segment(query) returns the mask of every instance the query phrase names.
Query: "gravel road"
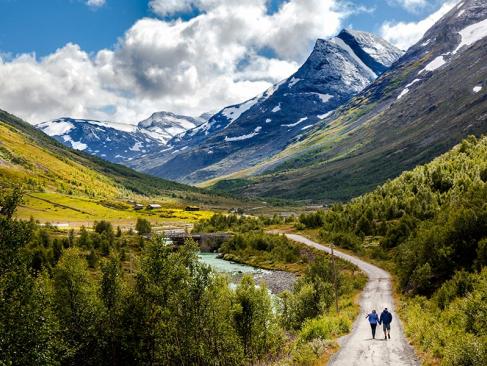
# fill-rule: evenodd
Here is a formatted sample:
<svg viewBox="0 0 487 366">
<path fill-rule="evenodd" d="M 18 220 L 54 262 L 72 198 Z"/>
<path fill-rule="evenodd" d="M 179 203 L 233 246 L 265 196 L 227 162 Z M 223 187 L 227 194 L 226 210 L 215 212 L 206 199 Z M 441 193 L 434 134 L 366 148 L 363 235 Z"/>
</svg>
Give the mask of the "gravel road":
<svg viewBox="0 0 487 366">
<path fill-rule="evenodd" d="M 358 266 L 369 278 L 360 300 L 361 313 L 355 322 L 351 333 L 340 340 L 340 350 L 330 361 L 329 366 L 404 366 L 420 365 L 403 332 L 398 315 L 394 311 L 392 292 L 391 278 L 389 273 L 371 264 L 350 255 L 335 250 L 335 255 Z M 380 313 L 386 306 L 392 313 L 394 318 L 391 327 L 391 340 L 383 340 L 382 327 L 378 326 L 376 340 L 372 339 L 369 323 L 364 317 L 374 308 Z M 290 239 L 329 253 L 332 252 L 330 248 L 312 241 L 302 236 L 294 234 L 284 234 Z"/>
</svg>

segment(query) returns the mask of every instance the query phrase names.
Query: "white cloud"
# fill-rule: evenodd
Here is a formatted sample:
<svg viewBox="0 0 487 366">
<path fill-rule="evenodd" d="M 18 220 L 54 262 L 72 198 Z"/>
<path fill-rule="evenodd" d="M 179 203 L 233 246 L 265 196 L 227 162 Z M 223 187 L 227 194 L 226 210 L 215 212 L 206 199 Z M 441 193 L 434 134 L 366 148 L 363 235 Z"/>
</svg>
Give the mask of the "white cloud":
<svg viewBox="0 0 487 366">
<path fill-rule="evenodd" d="M 403 50 L 407 49 L 421 39 L 425 32 L 450 10 L 451 10 L 458 0 L 454 0 L 452 1 L 448 1 L 441 6 L 438 10 L 427 17 L 417 22 L 402 22 L 396 23 L 390 22 L 386 22 L 382 25 L 380 33 L 383 38 L 392 43 Z"/>
<path fill-rule="evenodd" d="M 178 12 L 186 11 L 190 10 L 194 2 L 193 0 L 152 0 L 148 3 L 153 12 L 161 16 L 171 15 Z"/>
<path fill-rule="evenodd" d="M 106 0 L 87 0 L 86 3 L 89 6 L 93 8 L 96 8 L 101 7 L 106 4 Z"/>
<path fill-rule="evenodd" d="M 113 49 L 106 49 L 90 55 L 73 44 L 68 44 L 49 56 L 39 59 L 32 55 L 21 55 L 10 60 L 0 60 L 0 107 L 35 123 L 60 116 L 100 119 L 134 123 L 155 111 L 164 110 L 195 115 L 246 100 L 264 91 L 272 84 L 292 74 L 308 55 L 316 38 L 334 35 L 340 28 L 342 20 L 347 16 L 348 10 L 338 6 L 339 0 L 290 0 L 274 13 L 269 13 L 266 0 L 221 0 L 157 1 L 153 0 L 150 7 L 160 15 L 165 15 L 191 7 L 197 7 L 201 14 L 189 20 L 170 20 L 146 18 L 137 21 L 125 34 Z"/>
</svg>

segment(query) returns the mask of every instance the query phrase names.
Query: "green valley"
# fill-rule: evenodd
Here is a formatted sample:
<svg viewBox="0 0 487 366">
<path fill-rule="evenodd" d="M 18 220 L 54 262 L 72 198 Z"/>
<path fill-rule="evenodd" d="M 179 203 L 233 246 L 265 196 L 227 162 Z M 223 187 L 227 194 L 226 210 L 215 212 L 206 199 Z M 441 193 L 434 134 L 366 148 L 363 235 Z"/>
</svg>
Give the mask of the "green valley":
<svg viewBox="0 0 487 366">
<path fill-rule="evenodd" d="M 198 205 L 211 209 L 226 209 L 230 207 L 241 206 L 241 202 L 232 198 L 210 193 L 200 189 L 145 175 L 119 165 L 113 164 L 65 147 L 23 121 L 5 112 L 0 111 L 0 186 L 5 189 L 21 185 L 25 193 L 24 201 L 17 211 L 18 217 L 27 219 L 31 216 L 42 221 L 59 222 L 89 223 L 95 220 L 107 219 L 126 224 L 134 221 L 139 217 L 147 218 L 155 223 L 169 221 L 196 221 L 212 214 L 208 211 L 187 212 L 183 209 L 188 205 Z M 137 202 L 145 207 L 151 203 L 161 204 L 161 208 L 156 210 L 135 210 L 130 202 Z"/>
<path fill-rule="evenodd" d="M 267 0 L 33 1 L 0 1 L 4 27 L 0 31 L 0 109 L 0 125 L 0 366 L 487 366 L 487 0 L 374 0 Z"/>
</svg>

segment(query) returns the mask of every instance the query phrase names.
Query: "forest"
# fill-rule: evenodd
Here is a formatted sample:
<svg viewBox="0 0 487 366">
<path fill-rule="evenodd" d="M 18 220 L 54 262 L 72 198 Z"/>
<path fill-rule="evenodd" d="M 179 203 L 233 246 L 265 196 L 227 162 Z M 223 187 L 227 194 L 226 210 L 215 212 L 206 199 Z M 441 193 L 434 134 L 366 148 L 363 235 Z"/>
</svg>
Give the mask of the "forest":
<svg viewBox="0 0 487 366">
<path fill-rule="evenodd" d="M 390 269 L 398 278 L 399 289 L 403 295 L 403 312 L 407 334 L 425 354 L 425 359 L 433 364 L 440 362 L 445 365 L 487 365 L 487 279 L 486 274 L 487 254 L 487 137 L 478 138 L 469 137 L 452 150 L 429 163 L 407 172 L 371 192 L 344 204 L 335 204 L 329 210 L 300 215 L 298 229 L 317 229 L 322 242 L 330 242 L 369 258 L 377 263 Z"/>
<path fill-rule="evenodd" d="M 256 284 L 251 276 L 244 276 L 238 284 L 230 287 L 230 279 L 198 261 L 198 246 L 191 240 L 176 248 L 167 244 L 164 238 L 151 232 L 150 223 L 142 219 L 137 222 L 137 232 L 123 232 L 106 221 L 95 222 L 94 227 L 66 232 L 47 225 L 42 226 L 33 220 L 23 221 L 14 218 L 15 209 L 22 201 L 21 189 L 13 189 L 3 194 L 0 200 L 0 250 L 3 254 L 0 263 L 0 365 L 247 365 L 259 362 L 310 365 L 335 345 L 333 339 L 349 331 L 357 310 L 352 300 L 365 283 L 365 277 L 355 273 L 353 266 L 342 264 L 338 267 L 340 314 L 333 314 L 332 305 L 335 297 L 334 276 L 329 258 L 321 255 L 307 263 L 294 289 L 275 296 L 270 294 L 264 283 Z M 249 235 L 258 235 L 268 246 L 257 246 L 254 250 L 276 254 L 290 252 L 292 256 L 284 255 L 283 260 L 295 260 L 301 253 L 292 249 L 292 244 L 257 230 Z"/>
</svg>

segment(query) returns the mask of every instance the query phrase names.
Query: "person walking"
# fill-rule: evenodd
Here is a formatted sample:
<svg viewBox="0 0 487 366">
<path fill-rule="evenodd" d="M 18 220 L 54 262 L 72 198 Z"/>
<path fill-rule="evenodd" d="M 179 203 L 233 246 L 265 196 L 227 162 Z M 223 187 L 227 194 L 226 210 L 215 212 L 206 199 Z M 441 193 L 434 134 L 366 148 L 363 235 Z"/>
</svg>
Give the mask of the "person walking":
<svg viewBox="0 0 487 366">
<path fill-rule="evenodd" d="M 379 321 L 379 324 L 382 324 L 384 333 L 384 339 L 390 339 L 390 325 L 392 321 L 392 315 L 388 310 L 386 307 L 382 313 L 381 313 Z"/>
<path fill-rule="evenodd" d="M 376 330 L 377 324 L 379 321 L 379 317 L 376 311 L 377 310 L 372 310 L 372 313 L 371 313 L 366 316 L 366 320 L 368 318 L 371 327 L 372 335 L 373 339 L 375 339 Z"/>
</svg>

